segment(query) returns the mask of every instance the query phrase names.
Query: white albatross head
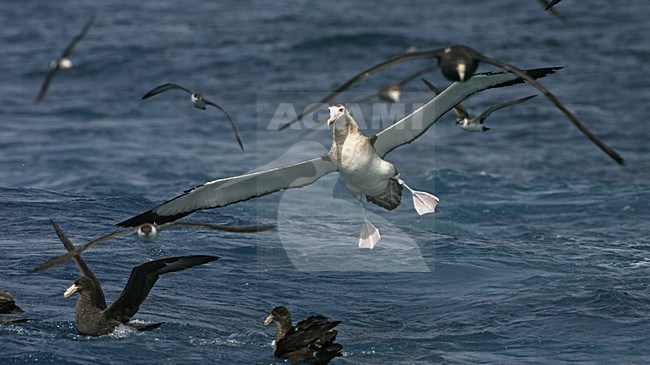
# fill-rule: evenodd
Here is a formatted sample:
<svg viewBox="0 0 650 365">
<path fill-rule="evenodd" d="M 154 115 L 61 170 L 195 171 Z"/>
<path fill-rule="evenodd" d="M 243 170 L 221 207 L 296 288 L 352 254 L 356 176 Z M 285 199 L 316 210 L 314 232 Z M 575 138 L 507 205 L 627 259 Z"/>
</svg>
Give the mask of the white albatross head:
<svg viewBox="0 0 650 365">
<path fill-rule="evenodd" d="M 346 108 L 341 104 L 334 104 L 329 107 L 330 117 L 327 122 L 328 127 L 331 128 L 337 123 L 341 123 L 340 126 L 344 126 L 347 122 L 347 120 L 350 116 Z"/>
</svg>

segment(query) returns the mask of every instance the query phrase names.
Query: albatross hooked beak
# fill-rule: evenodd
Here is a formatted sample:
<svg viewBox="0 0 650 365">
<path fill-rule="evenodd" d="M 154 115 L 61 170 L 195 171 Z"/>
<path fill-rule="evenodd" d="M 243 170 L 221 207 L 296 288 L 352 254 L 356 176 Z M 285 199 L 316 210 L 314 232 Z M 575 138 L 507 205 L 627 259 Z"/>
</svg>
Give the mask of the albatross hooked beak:
<svg viewBox="0 0 650 365">
<path fill-rule="evenodd" d="M 332 128 L 333 125 L 337 122 L 340 117 L 344 115 L 345 111 L 344 107 L 340 104 L 336 104 L 329 107 L 330 113 L 330 117 L 327 122 L 328 128 Z"/>
<path fill-rule="evenodd" d="M 264 326 L 268 326 L 273 322 L 273 318 L 274 319 L 272 314 L 270 315 L 266 318 L 264 322 Z"/>
<path fill-rule="evenodd" d="M 80 290 L 80 286 L 76 285 L 78 284 L 73 284 L 66 290 L 64 294 L 63 293 L 64 298 L 68 298 L 69 297 L 76 292 Z"/>
<path fill-rule="evenodd" d="M 328 128 L 332 128 L 332 127 L 336 122 L 340 114 L 336 113 L 335 115 L 333 112 L 327 122 L 327 124 Z"/>
</svg>

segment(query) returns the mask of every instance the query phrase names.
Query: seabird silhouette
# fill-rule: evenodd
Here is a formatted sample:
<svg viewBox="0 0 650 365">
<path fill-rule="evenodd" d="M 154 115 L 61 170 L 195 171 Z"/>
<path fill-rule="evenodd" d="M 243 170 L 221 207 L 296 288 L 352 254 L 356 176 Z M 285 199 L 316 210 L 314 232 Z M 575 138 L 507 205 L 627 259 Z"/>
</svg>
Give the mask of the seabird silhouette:
<svg viewBox="0 0 650 365">
<path fill-rule="evenodd" d="M 243 144 L 235 125 L 230 116 L 222 106 L 207 99 L 202 94 L 194 92 L 188 88 L 178 83 L 170 82 L 156 87 L 145 94 L 141 99 L 146 99 L 166 91 L 173 89 L 178 89 L 187 92 L 191 97 L 191 102 L 196 108 L 206 110 L 206 105 L 210 105 L 221 111 L 227 118 L 230 124 L 240 148 L 244 150 Z"/>
<path fill-rule="evenodd" d="M 176 222 L 160 225 L 148 223 L 144 223 L 134 228 L 116 231 L 106 234 L 83 245 L 64 254 L 54 257 L 38 267 L 27 272 L 30 273 L 37 273 L 62 263 L 78 255 L 82 252 L 96 245 L 97 244 L 110 238 L 123 235 L 136 234 L 141 241 L 148 242 L 153 242 L 162 230 L 175 227 L 189 227 L 201 229 L 208 229 L 241 233 L 251 233 L 264 231 L 275 227 L 271 225 L 259 226 L 225 226 L 195 222 Z M 58 234 L 59 230 L 53 221 Z"/>
<path fill-rule="evenodd" d="M 50 84 L 53 78 L 59 70 L 67 70 L 73 67 L 73 64 L 70 58 L 71 53 L 75 47 L 85 36 L 95 22 L 95 18 L 91 17 L 86 23 L 82 30 L 71 42 L 66 48 L 58 59 L 52 60 L 50 63 L 50 70 L 47 75 L 35 100 L 35 104 L 39 104 L 44 99 Z"/>
<path fill-rule="evenodd" d="M 519 68 L 496 59 L 490 58 L 471 48 L 463 45 L 455 45 L 453 46 L 426 51 L 406 53 L 383 62 L 361 72 L 327 95 L 312 107 L 279 128 L 281 130 L 300 120 L 304 115 L 314 110 L 321 104 L 327 102 L 355 83 L 377 72 L 395 64 L 410 60 L 426 58 L 437 58 L 439 67 L 444 76 L 450 80 L 464 82 L 470 80 L 482 61 L 513 73 L 527 81 L 545 96 L 549 100 L 584 134 L 603 151 L 619 164 L 624 165 L 624 161 L 621 156 L 597 137 L 547 89 Z"/>
<path fill-rule="evenodd" d="M 552 8 L 562 0 L 551 0 L 546 6 L 545 10 L 548 10 Z"/>
<path fill-rule="evenodd" d="M 453 108 L 456 114 L 456 124 L 460 126 L 463 130 L 471 132 L 483 132 L 491 129 L 484 125 L 485 121 L 493 112 L 503 108 L 525 102 L 536 96 L 536 95 L 529 96 L 492 106 L 481 113 L 478 117 L 472 118 L 464 107 L 460 103 Z M 442 91 L 434 86 L 432 83 L 425 79 L 422 79 L 426 86 L 438 96 Z"/>
</svg>

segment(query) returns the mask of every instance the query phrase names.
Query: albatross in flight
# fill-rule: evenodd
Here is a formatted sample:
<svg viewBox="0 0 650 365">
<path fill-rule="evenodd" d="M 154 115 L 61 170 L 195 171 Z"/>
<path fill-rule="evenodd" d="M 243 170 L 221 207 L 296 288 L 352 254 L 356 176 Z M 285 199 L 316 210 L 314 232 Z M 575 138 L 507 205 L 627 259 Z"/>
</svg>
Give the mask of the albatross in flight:
<svg viewBox="0 0 650 365">
<path fill-rule="evenodd" d="M 341 104 L 331 106 L 328 126 L 333 129 L 333 143 L 329 152 L 322 156 L 296 164 L 238 176 L 211 181 L 189 190 L 184 194 L 139 215 L 119 223 L 118 226 L 137 226 L 141 224 L 154 222 L 158 224 L 174 221 L 199 210 L 221 207 L 285 189 L 302 187 L 313 183 L 326 174 L 337 171 L 342 175 L 349 190 L 361 200 L 361 195 L 366 195 L 367 200 L 390 210 L 400 205 L 402 188 L 405 187 L 412 192 L 414 207 L 419 214 L 432 213 L 439 200 L 431 194 L 412 190 L 401 180 L 394 166 L 383 159 L 389 152 L 418 138 L 440 117 L 469 95 L 485 89 L 522 82 L 518 76 L 512 73 L 496 73 L 480 74 L 465 82 L 453 84 L 442 93 L 416 111 L 375 136 L 367 137 L 360 132 L 353 118 Z M 365 218 L 358 246 L 372 249 L 380 237 L 379 232 Z M 538 78 L 554 72 L 555 68 L 528 70 L 527 77 Z"/>
<path fill-rule="evenodd" d="M 533 78 L 517 67 L 496 59 L 490 58 L 471 48 L 463 45 L 453 45 L 453 46 L 424 51 L 405 53 L 371 67 L 361 72 L 327 95 L 316 104 L 279 128 L 281 130 L 300 120 L 304 115 L 316 109 L 321 104 L 329 101 L 357 82 L 375 73 L 395 64 L 410 60 L 426 58 L 436 58 L 442 73 L 448 80 L 464 82 L 470 80 L 482 61 L 513 73 L 525 80 L 538 90 L 550 101 L 584 134 L 596 145 L 620 165 L 624 165 L 624 160 L 618 153 L 608 146 L 590 131 L 578 118 L 561 103 L 557 97 Z"/>
<path fill-rule="evenodd" d="M 229 122 L 238 143 L 241 149 L 244 150 L 243 144 L 235 125 L 227 111 L 220 105 L 205 98 L 202 94 L 195 92 L 184 86 L 178 83 L 170 82 L 156 87 L 145 94 L 141 99 L 146 99 L 166 91 L 173 89 L 178 89 L 190 94 L 192 103 L 196 108 L 204 110 L 206 109 L 206 105 L 210 105 L 218 109 L 225 115 Z"/>
<path fill-rule="evenodd" d="M 87 22 L 81 31 L 70 43 L 65 49 L 59 58 L 51 61 L 50 66 L 50 70 L 46 77 L 36 98 L 35 103 L 38 104 L 44 99 L 50 84 L 53 78 L 59 70 L 67 70 L 72 68 L 73 64 L 70 58 L 71 53 L 75 47 L 85 36 L 95 22 L 95 18 L 91 17 Z"/>
<path fill-rule="evenodd" d="M 460 126 L 463 130 L 471 132 L 483 132 L 491 129 L 484 125 L 485 121 L 493 112 L 506 107 L 522 103 L 536 96 L 536 95 L 529 96 L 492 106 L 484 111 L 478 116 L 472 119 L 466 109 L 460 104 L 456 105 L 454 108 L 456 115 L 456 124 Z M 437 95 L 443 92 L 426 79 L 422 79 L 426 86 Z"/>
</svg>

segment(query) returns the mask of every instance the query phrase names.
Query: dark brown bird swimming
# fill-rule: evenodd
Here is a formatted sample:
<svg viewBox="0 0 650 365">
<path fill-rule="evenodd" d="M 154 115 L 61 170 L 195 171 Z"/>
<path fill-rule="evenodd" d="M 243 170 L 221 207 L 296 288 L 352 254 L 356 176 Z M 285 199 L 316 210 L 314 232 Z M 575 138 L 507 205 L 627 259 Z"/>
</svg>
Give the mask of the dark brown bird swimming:
<svg viewBox="0 0 650 365">
<path fill-rule="evenodd" d="M 307 108 L 304 112 L 279 128 L 281 130 L 300 120 L 306 114 L 318 108 L 320 104 L 328 102 L 340 93 L 359 81 L 375 73 L 395 64 L 410 60 L 426 58 L 436 58 L 442 73 L 448 80 L 464 82 L 468 80 L 473 76 L 481 62 L 487 63 L 513 73 L 525 80 L 533 86 L 559 109 L 569 120 L 578 129 L 603 151 L 619 164 L 624 166 L 624 159 L 595 135 L 570 111 L 560 101 L 556 96 L 525 72 L 517 67 L 499 60 L 486 56 L 474 49 L 463 45 L 455 45 L 426 51 L 405 53 L 371 67 L 361 72 L 327 95 L 311 108 Z"/>
<path fill-rule="evenodd" d="M 35 104 L 39 104 L 44 99 L 50 84 L 56 74 L 60 70 L 67 70 L 73 67 L 73 64 L 70 58 L 71 53 L 76 46 L 85 36 L 95 22 L 95 18 L 91 16 L 80 32 L 70 43 L 65 49 L 59 58 L 51 61 L 50 66 L 50 70 L 43 83 L 38 95 L 35 100 Z"/>
<path fill-rule="evenodd" d="M 17 314 L 25 312 L 21 308 L 16 305 L 12 295 L 8 292 L 0 289 L 0 314 Z M 5 323 L 12 323 L 25 322 L 30 320 L 30 318 L 0 318 L 0 324 Z"/>
<path fill-rule="evenodd" d="M 270 225 L 260 226 L 226 226 L 195 222 L 174 222 L 160 225 L 145 223 L 133 228 L 115 231 L 104 235 L 85 244 L 77 248 L 69 249 L 67 253 L 54 257 L 38 267 L 27 272 L 30 273 L 37 273 L 62 263 L 101 242 L 113 237 L 131 234 L 136 234 L 139 239 L 145 242 L 153 242 L 158 236 L 162 230 L 174 227 L 190 227 L 241 233 L 249 233 L 265 231 L 274 227 Z M 60 230 L 53 220 L 52 221 L 58 235 Z"/>
<path fill-rule="evenodd" d="M 12 295 L 8 292 L 0 289 L 0 314 L 19 314 L 25 312 L 21 308 L 16 305 Z"/>
<path fill-rule="evenodd" d="M 88 266 L 78 254 L 72 258 L 82 275 L 63 293 L 66 298 L 78 291 L 79 295 L 76 306 L 75 324 L 79 333 L 92 336 L 98 336 L 112 333 L 119 325 L 123 324 L 141 331 L 157 328 L 164 323 L 135 323 L 129 321 L 137 312 L 158 279 L 160 275 L 185 269 L 216 260 L 220 257 L 199 255 L 193 256 L 172 257 L 155 260 L 136 266 L 133 270 L 125 288 L 115 301 L 111 305 L 107 306 L 100 283 Z M 74 247 L 63 230 L 57 225 L 55 221 L 51 220 L 59 238 L 68 251 L 74 252 Z"/>
<path fill-rule="evenodd" d="M 340 352 L 343 346 L 335 342 L 338 331 L 333 329 L 342 321 L 329 321 L 326 317 L 319 315 L 311 316 L 304 320 L 297 323 L 295 327 L 292 324 L 291 316 L 286 307 L 281 306 L 273 309 L 271 313 L 265 320 L 264 325 L 268 326 L 274 321 L 277 327 L 277 330 L 274 342 L 274 356 L 287 359 L 293 362 L 307 362 L 313 364 L 327 364 L 334 358 L 342 355 Z"/>
</svg>

